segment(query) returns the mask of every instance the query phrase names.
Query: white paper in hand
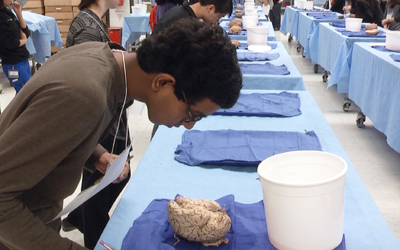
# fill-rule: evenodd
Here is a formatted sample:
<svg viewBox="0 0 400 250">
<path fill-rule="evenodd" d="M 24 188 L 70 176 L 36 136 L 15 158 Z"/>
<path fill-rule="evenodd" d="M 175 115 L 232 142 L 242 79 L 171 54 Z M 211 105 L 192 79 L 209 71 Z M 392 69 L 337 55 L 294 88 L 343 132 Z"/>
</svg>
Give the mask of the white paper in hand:
<svg viewBox="0 0 400 250">
<path fill-rule="evenodd" d="M 124 150 L 111 164 L 107 170 L 101 182 L 88 188 L 83 191 L 72 201 L 55 217 L 52 221 L 59 218 L 63 215 L 69 213 L 89 199 L 111 183 L 119 177 L 123 170 L 128 157 L 128 155 L 130 150 L 130 146 Z"/>
</svg>

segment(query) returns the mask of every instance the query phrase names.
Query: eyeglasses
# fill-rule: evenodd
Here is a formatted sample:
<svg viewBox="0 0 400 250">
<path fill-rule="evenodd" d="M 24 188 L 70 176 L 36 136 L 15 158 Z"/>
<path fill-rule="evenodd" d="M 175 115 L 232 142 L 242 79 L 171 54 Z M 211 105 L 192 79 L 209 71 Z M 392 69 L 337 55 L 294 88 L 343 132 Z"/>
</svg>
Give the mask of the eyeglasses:
<svg viewBox="0 0 400 250">
<path fill-rule="evenodd" d="M 189 119 L 182 120 L 187 123 L 193 122 L 197 122 L 199 121 L 204 117 L 198 116 L 195 117 L 192 113 L 188 102 L 185 94 L 182 90 L 182 94 L 185 102 L 187 106 L 187 113 L 189 117 Z"/>
</svg>

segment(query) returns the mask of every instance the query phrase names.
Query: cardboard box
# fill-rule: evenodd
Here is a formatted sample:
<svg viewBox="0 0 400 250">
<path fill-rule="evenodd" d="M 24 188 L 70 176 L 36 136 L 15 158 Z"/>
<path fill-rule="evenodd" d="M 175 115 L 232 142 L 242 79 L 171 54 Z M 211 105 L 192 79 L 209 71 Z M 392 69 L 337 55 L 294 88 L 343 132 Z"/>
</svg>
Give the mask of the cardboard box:
<svg viewBox="0 0 400 250">
<path fill-rule="evenodd" d="M 66 25 L 62 24 L 57 26 L 59 27 L 58 28 L 60 33 L 64 33 L 67 32 L 68 33 L 70 25 Z"/>
<path fill-rule="evenodd" d="M 79 8 L 76 6 L 72 6 L 73 10 L 72 10 L 75 15 L 76 12 L 76 14 L 80 12 Z"/>
<path fill-rule="evenodd" d="M 31 8 L 39 8 L 44 7 L 44 2 L 42 1 L 29 1 L 23 6 L 23 10 Z"/>
<path fill-rule="evenodd" d="M 73 13 L 71 12 L 61 12 L 57 13 L 51 12 L 46 12 L 46 16 L 49 16 L 55 18 L 57 20 L 73 19 Z"/>
<path fill-rule="evenodd" d="M 58 27 L 60 27 L 62 25 L 68 26 L 68 28 L 71 24 L 73 19 L 65 19 L 63 20 L 56 20 Z"/>
<path fill-rule="evenodd" d="M 47 6 L 71 6 L 71 0 L 44 0 L 44 5 Z"/>
<path fill-rule="evenodd" d="M 81 0 L 71 0 L 71 5 L 74 6 L 78 6 L 80 4 Z"/>
<path fill-rule="evenodd" d="M 65 12 L 72 12 L 72 6 L 45 6 L 45 10 L 46 14 L 48 12 L 52 13 Z"/>
<path fill-rule="evenodd" d="M 44 7 L 40 7 L 42 8 L 24 8 L 24 11 L 28 11 L 38 14 L 44 15 L 45 11 Z"/>
<path fill-rule="evenodd" d="M 56 53 L 60 51 L 61 50 L 57 47 L 53 45 L 51 47 L 51 53 Z"/>
<path fill-rule="evenodd" d="M 64 39 L 66 39 L 68 34 L 68 32 L 60 32 L 61 38 Z M 63 40 L 63 41 L 64 41 L 65 40 Z M 65 43 L 64 42 L 64 44 L 65 44 Z"/>
</svg>

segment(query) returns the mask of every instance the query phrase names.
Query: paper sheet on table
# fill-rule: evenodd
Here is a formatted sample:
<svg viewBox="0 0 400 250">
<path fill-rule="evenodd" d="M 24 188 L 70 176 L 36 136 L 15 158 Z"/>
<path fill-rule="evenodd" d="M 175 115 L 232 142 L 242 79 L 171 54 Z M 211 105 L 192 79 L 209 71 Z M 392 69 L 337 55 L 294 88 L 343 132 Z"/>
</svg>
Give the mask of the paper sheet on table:
<svg viewBox="0 0 400 250">
<path fill-rule="evenodd" d="M 63 215 L 69 213 L 99 192 L 119 177 L 123 170 L 128 157 L 129 152 L 131 147 L 129 146 L 113 161 L 107 170 L 102 180 L 98 184 L 94 185 L 87 189 L 83 191 L 60 212 L 52 221 L 59 218 Z"/>
</svg>

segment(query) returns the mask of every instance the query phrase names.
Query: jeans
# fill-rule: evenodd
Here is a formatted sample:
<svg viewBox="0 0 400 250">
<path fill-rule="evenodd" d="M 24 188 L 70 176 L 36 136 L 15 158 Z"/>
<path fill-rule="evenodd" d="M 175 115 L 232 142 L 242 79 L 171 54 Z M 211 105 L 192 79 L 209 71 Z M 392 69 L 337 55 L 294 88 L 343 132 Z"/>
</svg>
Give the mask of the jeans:
<svg viewBox="0 0 400 250">
<path fill-rule="evenodd" d="M 9 64 L 2 64 L 3 70 L 4 73 L 9 80 L 12 84 L 16 91 L 17 94 L 29 79 L 30 79 L 31 75 L 31 69 L 29 65 L 29 60 L 25 60 L 13 65 Z M 18 70 L 19 77 L 17 78 L 10 78 L 9 75 L 9 70 L 14 70 Z"/>
</svg>

